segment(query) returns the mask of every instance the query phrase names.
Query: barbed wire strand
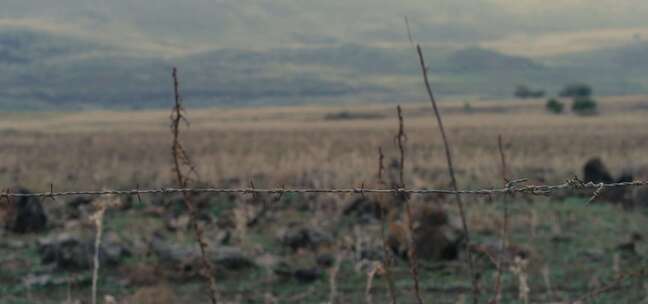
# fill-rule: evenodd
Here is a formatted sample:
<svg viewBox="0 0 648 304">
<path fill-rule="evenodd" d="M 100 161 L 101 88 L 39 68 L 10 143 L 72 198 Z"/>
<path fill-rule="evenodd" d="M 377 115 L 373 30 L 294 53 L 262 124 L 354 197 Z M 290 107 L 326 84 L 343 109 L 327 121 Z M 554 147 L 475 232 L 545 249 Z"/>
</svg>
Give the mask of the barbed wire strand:
<svg viewBox="0 0 648 304">
<path fill-rule="evenodd" d="M 553 185 L 523 185 L 513 184 L 508 187 L 487 189 L 468 189 L 458 190 L 426 188 L 391 188 L 387 189 L 365 188 L 361 187 L 357 188 L 218 188 L 214 187 L 194 188 L 180 188 L 168 187 L 143 189 L 138 187 L 131 189 L 122 189 L 88 190 L 49 192 L 29 193 L 14 193 L 8 190 L 0 194 L 0 198 L 9 198 L 32 197 L 38 198 L 78 196 L 103 196 L 107 195 L 132 196 L 155 194 L 196 193 L 230 193 L 253 194 L 285 194 L 289 193 L 296 194 L 317 193 L 350 194 L 381 193 L 433 194 L 490 195 L 512 193 L 521 193 L 540 196 L 545 196 L 557 191 L 568 190 L 580 190 L 623 187 L 629 187 L 648 186 L 648 181 L 642 181 L 622 182 L 605 184 L 589 182 L 585 183 L 574 178 L 564 183 Z"/>
</svg>

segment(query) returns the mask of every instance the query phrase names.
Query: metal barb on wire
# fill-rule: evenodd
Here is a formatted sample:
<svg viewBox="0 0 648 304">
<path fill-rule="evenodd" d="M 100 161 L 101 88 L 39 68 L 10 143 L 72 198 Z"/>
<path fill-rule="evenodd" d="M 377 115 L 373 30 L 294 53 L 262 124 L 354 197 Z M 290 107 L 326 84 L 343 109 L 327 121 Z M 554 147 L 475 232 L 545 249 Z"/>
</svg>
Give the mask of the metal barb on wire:
<svg viewBox="0 0 648 304">
<path fill-rule="evenodd" d="M 137 194 L 136 192 L 136 196 L 140 205 L 143 205 L 143 201 L 139 192 Z M 140 187 L 138 183 L 136 190 L 137 189 L 139 191 Z"/>
<path fill-rule="evenodd" d="M 52 195 L 54 192 L 54 188 L 53 183 L 50 183 L 50 196 L 47 198 L 49 198 L 55 202 L 57 202 L 56 197 L 53 195 Z"/>
<path fill-rule="evenodd" d="M 586 202 L 586 205 L 588 205 L 595 201 L 604 191 L 606 189 L 601 185 L 605 185 L 603 183 L 599 183 L 598 186 L 599 186 L 597 190 L 593 193 L 592 197 Z"/>
<path fill-rule="evenodd" d="M 520 185 L 528 181 L 528 178 L 520 178 L 522 179 L 517 179 L 509 181 L 506 178 L 507 182 L 505 186 L 505 188 L 509 191 L 506 191 L 510 193 L 515 192 L 515 189 L 520 189 L 520 187 L 524 187 L 524 185 Z"/>
</svg>

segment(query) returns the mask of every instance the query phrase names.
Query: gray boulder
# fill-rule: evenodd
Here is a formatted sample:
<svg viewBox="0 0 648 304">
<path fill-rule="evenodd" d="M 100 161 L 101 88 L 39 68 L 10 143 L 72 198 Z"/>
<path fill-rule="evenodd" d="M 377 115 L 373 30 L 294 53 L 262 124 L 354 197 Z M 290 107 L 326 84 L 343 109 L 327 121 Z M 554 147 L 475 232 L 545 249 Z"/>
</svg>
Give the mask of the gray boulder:
<svg viewBox="0 0 648 304">
<path fill-rule="evenodd" d="M 4 225 L 7 230 L 14 233 L 32 233 L 44 231 L 47 227 L 47 216 L 42 206 L 40 199 L 33 197 L 17 197 L 9 199 L 5 202 L 7 206 L 4 211 Z M 11 190 L 10 193 L 28 194 L 31 192 L 23 187 L 18 187 Z"/>
<path fill-rule="evenodd" d="M 95 240 L 91 238 L 84 238 L 65 233 L 54 236 L 38 240 L 38 252 L 41 258 L 42 264 L 54 264 L 58 269 L 65 270 L 87 270 L 92 268 L 95 251 Z M 126 257 L 131 255 L 130 251 L 124 246 L 112 240 L 104 240 L 99 249 L 99 261 L 101 265 L 108 265 L 113 266 L 117 265 Z"/>
<path fill-rule="evenodd" d="M 334 238 L 326 232 L 318 228 L 305 226 L 289 226 L 280 231 L 278 237 L 282 245 L 288 247 L 294 251 L 301 249 L 307 249 L 316 250 L 323 246 L 333 244 L 334 242 Z"/>
<path fill-rule="evenodd" d="M 197 244 L 186 245 L 169 242 L 155 236 L 151 243 L 151 251 L 159 258 L 162 263 L 172 265 L 176 270 L 191 271 L 201 268 L 201 252 Z M 256 267 L 256 263 L 250 258 L 239 248 L 230 246 L 219 246 L 215 248 L 207 248 L 207 255 L 212 264 L 221 270 L 238 271 Z"/>
</svg>

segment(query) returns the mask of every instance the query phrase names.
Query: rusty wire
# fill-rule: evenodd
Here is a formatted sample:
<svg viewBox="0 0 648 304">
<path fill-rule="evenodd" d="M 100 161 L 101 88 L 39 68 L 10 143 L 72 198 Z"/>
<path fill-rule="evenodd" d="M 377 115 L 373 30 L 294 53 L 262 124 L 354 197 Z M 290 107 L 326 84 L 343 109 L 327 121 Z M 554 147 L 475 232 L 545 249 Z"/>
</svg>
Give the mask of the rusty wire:
<svg viewBox="0 0 648 304">
<path fill-rule="evenodd" d="M 481 189 L 468 189 L 458 190 L 427 188 L 393 188 L 387 189 L 365 188 L 360 187 L 356 188 L 218 188 L 214 187 L 194 188 L 152 188 L 146 189 L 138 188 L 118 190 L 89 190 L 50 192 L 30 193 L 14 193 L 7 191 L 0 193 L 0 198 L 37 197 L 42 198 L 76 196 L 100 196 L 109 195 L 132 196 L 152 194 L 197 193 L 216 193 L 267 194 L 281 194 L 292 193 L 296 194 L 317 193 L 350 194 L 381 193 L 403 193 L 424 195 L 429 194 L 437 194 L 490 195 L 512 193 L 521 193 L 531 195 L 545 196 L 557 191 L 568 190 L 577 190 L 624 187 L 648 186 L 648 181 L 641 180 L 637 181 L 604 184 L 588 182 L 584 183 L 574 179 L 570 179 L 564 183 L 552 185 L 530 185 L 510 184 L 503 188 Z"/>
</svg>

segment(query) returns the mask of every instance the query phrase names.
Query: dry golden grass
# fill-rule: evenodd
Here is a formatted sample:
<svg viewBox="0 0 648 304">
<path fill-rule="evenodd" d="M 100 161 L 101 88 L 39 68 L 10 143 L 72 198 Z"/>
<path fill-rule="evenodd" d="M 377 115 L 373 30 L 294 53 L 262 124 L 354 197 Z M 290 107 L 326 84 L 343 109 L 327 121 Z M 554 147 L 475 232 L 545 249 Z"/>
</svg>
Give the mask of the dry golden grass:
<svg viewBox="0 0 648 304">
<path fill-rule="evenodd" d="M 377 147 L 382 146 L 385 150 L 388 162 L 397 156 L 393 140 L 397 125 L 394 107 L 385 105 L 354 105 L 344 107 L 307 106 L 289 107 L 187 109 L 191 125 L 183 134 L 184 144 L 198 166 L 200 181 L 217 186 L 228 180 L 245 186 L 252 179 L 257 186 L 349 187 L 371 182 L 377 170 Z M 645 117 L 647 109 L 644 96 L 605 98 L 601 104 L 601 115 L 589 117 L 546 114 L 542 101 L 476 101 L 471 104 L 472 112 L 466 113 L 462 102 L 441 103 L 456 160 L 460 185 L 474 187 L 488 187 L 500 185 L 497 146 L 497 135 L 502 134 L 508 145 L 507 153 L 514 176 L 559 183 L 580 172 L 581 166 L 591 156 L 601 156 L 615 174 L 626 168 L 638 168 L 648 165 L 648 160 L 643 155 L 648 147 L 648 121 Z M 3 148 L 0 152 L 0 170 L 4 184 L 20 183 L 35 190 L 49 190 L 49 184 L 53 182 L 57 190 L 85 188 L 168 185 L 172 183 L 168 110 L 132 112 L 34 113 L 15 115 L 5 114 L 0 124 L 3 136 Z M 422 102 L 404 104 L 405 127 L 408 134 L 406 175 L 413 186 L 447 187 L 447 179 L 442 145 L 429 106 Z M 342 111 L 377 115 L 374 119 L 327 120 L 325 115 Z"/>
</svg>

